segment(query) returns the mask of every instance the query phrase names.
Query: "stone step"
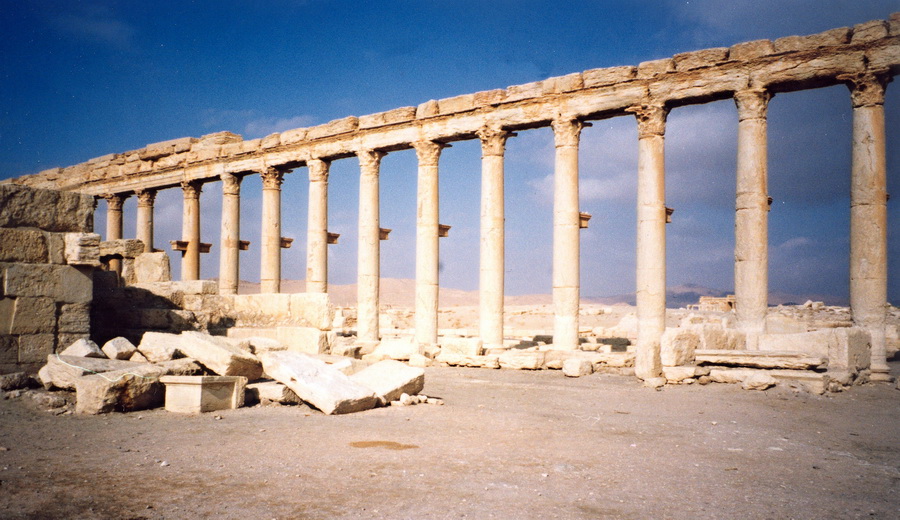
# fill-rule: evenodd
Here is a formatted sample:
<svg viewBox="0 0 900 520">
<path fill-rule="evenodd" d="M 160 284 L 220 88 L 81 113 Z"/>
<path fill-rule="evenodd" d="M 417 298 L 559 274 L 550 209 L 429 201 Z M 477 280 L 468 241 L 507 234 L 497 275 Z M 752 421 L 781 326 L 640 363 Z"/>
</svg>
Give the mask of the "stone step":
<svg viewBox="0 0 900 520">
<path fill-rule="evenodd" d="M 770 369 L 814 370 L 827 368 L 828 360 L 824 357 L 811 355 L 802 352 L 788 351 L 709 350 L 695 350 L 695 360 L 696 364 L 712 365 L 735 366 Z"/>
<path fill-rule="evenodd" d="M 806 370 L 780 369 L 769 370 L 750 368 L 712 368 L 709 373 L 709 377 L 713 382 L 722 383 L 740 384 L 755 374 L 766 374 L 774 378 L 779 386 L 785 387 L 820 395 L 828 391 L 831 378 L 827 372 L 817 372 Z M 670 368 L 692 368 L 690 367 L 666 367 Z"/>
</svg>

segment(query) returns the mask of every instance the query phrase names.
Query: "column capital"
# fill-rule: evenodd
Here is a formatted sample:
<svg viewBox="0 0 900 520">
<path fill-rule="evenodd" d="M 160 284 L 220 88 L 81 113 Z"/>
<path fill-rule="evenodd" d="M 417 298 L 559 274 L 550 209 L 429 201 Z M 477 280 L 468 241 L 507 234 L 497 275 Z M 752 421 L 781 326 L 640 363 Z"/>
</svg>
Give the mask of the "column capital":
<svg viewBox="0 0 900 520">
<path fill-rule="evenodd" d="M 219 175 L 223 184 L 222 189 L 223 195 L 240 195 L 240 187 L 243 177 L 234 173 L 228 173 L 226 172 Z"/>
<path fill-rule="evenodd" d="M 184 198 L 198 198 L 202 190 L 202 182 L 198 180 L 192 181 L 181 181 L 181 187 L 183 191 Z"/>
<path fill-rule="evenodd" d="M 638 123 L 638 130 L 639 138 L 647 137 L 657 135 L 662 137 L 665 133 L 665 126 L 667 115 L 669 110 L 665 105 L 659 104 L 648 104 L 646 105 L 637 105 L 627 108 L 626 112 L 634 113 Z"/>
<path fill-rule="evenodd" d="M 285 171 L 274 167 L 268 167 L 259 172 L 263 185 L 263 190 L 276 190 L 280 189 L 283 183 Z"/>
<path fill-rule="evenodd" d="M 773 96 L 767 89 L 746 89 L 734 92 L 734 98 L 738 111 L 738 116 L 740 121 L 751 119 L 765 119 L 766 115 L 768 102 Z"/>
<path fill-rule="evenodd" d="M 112 211 L 121 211 L 123 207 L 124 201 L 128 198 L 129 194 L 115 193 L 108 193 L 101 196 L 107 201 L 108 209 Z"/>
<path fill-rule="evenodd" d="M 140 189 L 135 192 L 137 197 L 137 201 L 138 207 L 153 207 L 157 193 L 157 189 Z"/>
<path fill-rule="evenodd" d="M 321 159 L 310 159 L 307 161 L 307 165 L 309 172 L 309 178 L 310 182 L 327 182 L 329 174 L 330 161 Z"/>
<path fill-rule="evenodd" d="M 574 118 L 559 117 L 550 123 L 554 133 L 555 143 L 555 147 L 570 146 L 579 146 L 580 133 L 585 125 L 582 121 Z"/>
<path fill-rule="evenodd" d="M 420 166 L 436 166 L 440 157 L 440 153 L 443 148 L 447 147 L 449 145 L 429 140 L 423 140 L 412 143 L 417 155 Z"/>
<path fill-rule="evenodd" d="M 481 141 L 482 147 L 482 156 L 502 156 L 504 153 L 506 140 L 510 137 L 514 135 L 513 133 L 498 127 L 486 127 L 479 128 L 476 134 Z"/>
<path fill-rule="evenodd" d="M 853 108 L 875 105 L 883 105 L 887 83 L 891 81 L 891 77 L 887 71 L 869 71 L 862 73 L 838 75 L 837 79 L 845 82 L 851 92 L 851 100 Z"/>
<path fill-rule="evenodd" d="M 359 161 L 362 175 L 378 176 L 380 161 L 386 154 L 385 152 L 369 149 L 356 151 Z"/>
</svg>

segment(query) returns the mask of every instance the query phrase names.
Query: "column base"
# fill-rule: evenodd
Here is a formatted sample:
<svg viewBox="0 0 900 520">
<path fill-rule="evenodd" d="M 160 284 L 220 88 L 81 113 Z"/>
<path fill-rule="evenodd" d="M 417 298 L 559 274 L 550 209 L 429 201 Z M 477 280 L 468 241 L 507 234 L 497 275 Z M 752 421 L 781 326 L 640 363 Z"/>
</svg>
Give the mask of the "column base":
<svg viewBox="0 0 900 520">
<path fill-rule="evenodd" d="M 873 382 L 883 382 L 892 383 L 895 379 L 891 376 L 887 370 L 876 369 L 872 369 L 871 374 L 870 372 L 869 380 Z"/>
</svg>

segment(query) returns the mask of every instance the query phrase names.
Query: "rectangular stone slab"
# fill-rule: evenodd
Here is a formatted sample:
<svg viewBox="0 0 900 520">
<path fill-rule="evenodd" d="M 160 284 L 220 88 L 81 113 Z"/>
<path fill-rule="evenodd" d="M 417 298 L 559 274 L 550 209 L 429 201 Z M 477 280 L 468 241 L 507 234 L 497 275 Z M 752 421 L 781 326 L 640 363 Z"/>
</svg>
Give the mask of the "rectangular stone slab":
<svg viewBox="0 0 900 520">
<path fill-rule="evenodd" d="M 137 367 L 147 366 L 145 363 L 138 363 L 129 361 L 82 357 L 76 356 L 65 356 L 53 354 L 47 356 L 47 364 L 38 372 L 43 386 L 74 390 L 76 381 L 83 376 Z"/>
<path fill-rule="evenodd" d="M 291 389 L 304 401 L 314 406 L 326 414 L 342 414 L 366 410 L 375 407 L 378 401 L 373 391 L 350 379 L 340 371 L 324 362 L 301 353 L 286 351 L 262 353 L 261 358 L 264 370 L 267 375 Z"/>
<path fill-rule="evenodd" d="M 215 373 L 222 376 L 242 376 L 252 381 L 259 378 L 262 374 L 262 367 L 256 357 L 235 345 L 236 341 L 221 337 L 217 337 L 197 332 L 183 332 L 178 349 L 187 356 L 194 359 Z"/>
<path fill-rule="evenodd" d="M 696 350 L 695 354 L 696 364 L 707 364 L 750 367 L 757 368 L 790 369 L 804 370 L 827 367 L 827 358 L 816 356 L 811 356 L 803 353 L 783 351 L 757 351 L 735 350 Z"/>
<path fill-rule="evenodd" d="M 391 360 L 385 360 L 376 363 L 350 376 L 350 379 L 372 390 L 383 404 L 399 399 L 401 394 L 416 395 L 424 388 L 425 373 L 422 368 L 411 367 L 399 361 Z"/>
<path fill-rule="evenodd" d="M 185 413 L 199 413 L 227 409 L 235 409 L 244 405 L 244 395 L 247 379 L 241 376 L 164 376 L 159 379 L 165 386 L 165 409 L 170 412 Z"/>
</svg>

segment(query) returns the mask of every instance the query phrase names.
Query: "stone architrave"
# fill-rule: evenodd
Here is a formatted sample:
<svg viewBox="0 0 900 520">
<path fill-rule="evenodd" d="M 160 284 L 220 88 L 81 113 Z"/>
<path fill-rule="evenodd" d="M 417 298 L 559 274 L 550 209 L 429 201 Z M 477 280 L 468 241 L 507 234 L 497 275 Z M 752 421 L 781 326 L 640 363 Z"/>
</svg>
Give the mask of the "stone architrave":
<svg viewBox="0 0 900 520">
<path fill-rule="evenodd" d="M 628 108 L 636 116 L 638 124 L 638 192 L 637 215 L 636 295 L 638 326 L 637 350 L 635 360 L 635 374 L 642 380 L 662 378 L 660 350 L 661 338 L 665 330 L 666 292 L 666 254 L 665 231 L 666 220 L 665 191 L 664 141 L 665 125 L 668 108 L 658 104 L 646 104 Z"/>
<path fill-rule="evenodd" d="M 328 234 L 327 228 L 328 218 L 328 181 L 330 161 L 319 159 L 310 159 L 307 163 L 309 174 L 308 213 L 307 232 L 307 253 L 306 292 L 327 293 L 327 281 L 328 265 L 327 256 Z"/>
<path fill-rule="evenodd" d="M 240 223 L 240 188 L 242 176 L 231 173 L 222 173 L 220 177 L 222 184 L 222 206 L 220 248 L 219 288 L 219 294 L 237 294 L 239 282 Z"/>
<path fill-rule="evenodd" d="M 840 77 L 850 86 L 853 111 L 850 230 L 850 305 L 854 324 L 866 330 L 871 338 L 871 379 L 878 381 L 891 381 L 886 357 L 886 336 L 885 327 L 887 307 L 887 199 L 884 95 L 889 73 L 882 71 Z"/>
<path fill-rule="evenodd" d="M 360 165 L 358 255 L 357 336 L 359 342 L 373 346 L 380 340 L 379 322 L 380 247 L 379 188 L 379 176 L 380 160 L 384 156 L 383 152 L 371 150 L 362 150 L 357 153 Z"/>
<path fill-rule="evenodd" d="M 479 288 L 480 316 L 480 331 L 482 342 L 490 348 L 500 347 L 503 343 L 505 248 L 504 163 L 504 153 L 506 140 L 514 134 L 501 129 L 492 127 L 483 127 L 478 133 L 482 149 L 481 220 Z"/>
<path fill-rule="evenodd" d="M 580 222 L 578 176 L 578 151 L 581 131 L 584 125 L 581 121 L 568 117 L 559 117 L 552 122 L 555 146 L 553 230 L 553 281 L 554 327 L 553 341 L 555 350 L 573 350 L 578 348 L 578 322 L 580 291 Z"/>
<path fill-rule="evenodd" d="M 183 281 L 200 280 L 200 242 L 201 238 L 200 223 L 200 195 L 202 188 L 202 181 L 183 181 L 181 185 L 183 193 L 183 207 L 182 240 L 187 242 L 186 250 L 182 252 L 182 270 L 181 277 Z"/>
<path fill-rule="evenodd" d="M 422 346 L 436 345 L 438 338 L 437 320 L 439 285 L 439 197 L 438 166 L 441 150 L 448 145 L 428 140 L 413 142 L 418 160 L 417 206 L 416 231 L 416 278 L 415 339 Z"/>
<path fill-rule="evenodd" d="M 281 278 L 281 188 L 284 178 L 285 171 L 270 166 L 260 173 L 263 185 L 262 202 L 262 212 L 260 293 L 279 293 Z"/>
<path fill-rule="evenodd" d="M 154 252 L 154 207 L 157 190 L 153 189 L 144 189 L 136 191 L 137 199 L 137 215 L 136 238 L 144 244 L 145 248 L 145 252 Z"/>
<path fill-rule="evenodd" d="M 349 413 L 366 410 L 375 407 L 379 402 L 373 391 L 354 381 L 337 369 L 322 361 L 301 353 L 281 351 L 263 353 L 261 358 L 265 373 L 270 377 L 283 384 L 295 392 L 300 399 L 316 407 L 327 415 Z"/>
<path fill-rule="evenodd" d="M 738 328 L 745 332 L 749 349 L 756 349 L 759 336 L 766 333 L 766 320 L 768 305 L 768 213 L 769 209 L 767 181 L 767 104 L 772 95 L 764 89 L 749 89 L 734 93 L 734 97 L 738 110 L 738 135 L 735 230 L 735 264 L 734 268 L 735 286 L 735 311 Z"/>
</svg>

